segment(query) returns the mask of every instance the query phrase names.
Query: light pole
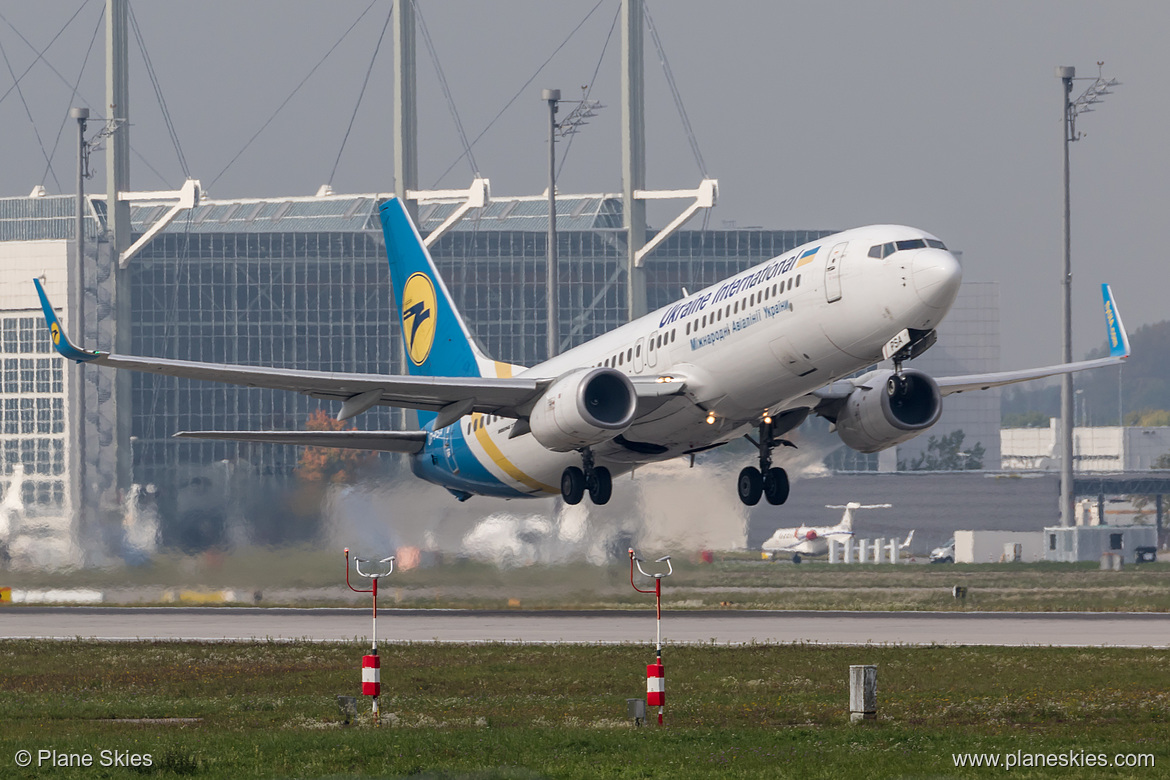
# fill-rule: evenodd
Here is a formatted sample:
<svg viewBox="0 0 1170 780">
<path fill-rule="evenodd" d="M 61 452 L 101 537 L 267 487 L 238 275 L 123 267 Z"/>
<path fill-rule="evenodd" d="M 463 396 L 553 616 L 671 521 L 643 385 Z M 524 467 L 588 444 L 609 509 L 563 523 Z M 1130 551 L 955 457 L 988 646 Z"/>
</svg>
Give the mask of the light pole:
<svg viewBox="0 0 1170 780">
<path fill-rule="evenodd" d="M 90 109 L 83 107 L 72 107 L 69 116 L 77 121 L 77 165 L 74 235 L 75 241 L 75 252 L 72 269 L 66 276 L 69 294 L 67 298 L 69 325 L 78 335 L 79 343 L 84 343 L 85 219 L 86 215 L 84 181 L 89 175 L 88 166 L 90 149 L 85 137 Z M 87 441 L 84 428 L 86 419 L 84 394 L 85 382 L 84 363 L 80 363 L 69 374 L 71 443 L 69 447 L 71 468 L 74 476 L 74 485 L 71 495 L 72 519 L 75 524 L 74 533 L 88 532 L 85 510 L 87 497 L 85 445 Z"/>
<path fill-rule="evenodd" d="M 553 358 L 559 351 L 557 248 L 555 186 L 556 180 L 556 165 L 555 144 L 557 128 L 556 115 L 561 95 L 560 89 L 543 89 L 541 98 L 547 102 L 549 114 L 548 155 L 549 172 L 548 187 L 548 204 L 549 218 L 547 244 L 546 293 L 547 299 L 547 358 Z"/>
<path fill-rule="evenodd" d="M 1076 69 L 1071 66 L 1058 66 L 1055 73 L 1062 83 L 1062 99 L 1064 118 L 1062 123 L 1064 204 L 1063 219 L 1063 302 L 1062 363 L 1072 363 L 1071 285 L 1070 178 L 1069 144 L 1081 137 L 1076 131 L 1076 116 L 1093 111 L 1092 106 L 1101 103 L 1106 95 L 1111 94 L 1111 89 L 1121 83 L 1114 79 L 1106 80 L 1100 72 L 1104 62 L 1098 62 L 1099 74 L 1085 91 L 1075 99 L 1071 98 Z M 1061 525 L 1067 527 L 1074 523 L 1073 459 L 1073 381 L 1071 373 L 1062 374 L 1061 395 L 1061 455 L 1060 510 Z"/>
<path fill-rule="evenodd" d="M 555 143 L 557 138 L 576 134 L 581 126 L 589 123 L 585 120 L 595 116 L 595 110 L 605 107 L 598 101 L 588 99 L 586 87 L 581 101 L 567 101 L 577 103 L 576 107 L 559 123 L 555 120 L 562 92 L 558 89 L 542 89 L 542 99 L 548 103 L 549 115 L 548 152 L 548 210 L 549 214 L 546 281 L 547 313 L 547 357 L 551 358 L 559 353 L 558 267 L 556 213 L 556 164 Z"/>
</svg>

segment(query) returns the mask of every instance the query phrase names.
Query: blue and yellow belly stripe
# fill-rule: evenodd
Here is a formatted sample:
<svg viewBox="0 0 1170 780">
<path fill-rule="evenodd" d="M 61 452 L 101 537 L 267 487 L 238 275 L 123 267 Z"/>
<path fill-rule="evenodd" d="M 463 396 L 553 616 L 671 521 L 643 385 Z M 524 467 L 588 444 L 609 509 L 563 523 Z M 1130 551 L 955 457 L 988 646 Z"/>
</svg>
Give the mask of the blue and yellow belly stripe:
<svg viewBox="0 0 1170 780">
<path fill-rule="evenodd" d="M 512 479 L 534 490 L 551 493 L 560 493 L 558 488 L 542 483 L 524 472 L 509 460 L 491 438 L 486 427 L 477 425 L 478 419 L 482 417 L 482 413 L 475 413 L 472 417 L 472 425 L 475 432 L 475 437 L 493 463 L 503 471 Z"/>
</svg>

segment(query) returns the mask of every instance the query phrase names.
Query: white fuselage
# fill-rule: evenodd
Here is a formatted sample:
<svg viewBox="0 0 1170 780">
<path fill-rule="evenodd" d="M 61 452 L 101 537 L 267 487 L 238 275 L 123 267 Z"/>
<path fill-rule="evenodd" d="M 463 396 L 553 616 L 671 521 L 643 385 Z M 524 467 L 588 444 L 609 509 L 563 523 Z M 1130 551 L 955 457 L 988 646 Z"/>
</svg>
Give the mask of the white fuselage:
<svg viewBox="0 0 1170 780">
<path fill-rule="evenodd" d="M 663 460 L 730 441 L 751 430 L 763 416 L 794 407 L 809 393 L 880 360 L 883 345 L 904 329 L 936 329 L 957 295 L 960 273 L 957 261 L 934 237 L 919 230 L 900 226 L 869 226 L 839 233 L 797 248 L 686 297 L 516 375 L 553 378 L 577 368 L 607 365 L 630 375 L 669 376 L 685 383 L 685 393 L 668 399 L 652 413 L 639 418 L 621 437 L 636 446 L 611 441 L 591 448 L 598 463 L 608 466 L 615 476 L 645 462 Z M 489 417 L 483 425 L 477 413 L 432 436 L 449 443 L 452 472 L 447 486 L 460 489 L 469 470 L 458 470 L 458 450 L 468 454 L 504 488 L 497 495 L 558 495 L 560 475 L 567 466 L 580 464 L 580 454 L 549 452 L 529 434 L 508 439 L 516 420 Z M 911 248 L 871 257 L 872 248 L 901 241 Z M 513 368 L 495 363 L 500 374 Z"/>
<path fill-rule="evenodd" d="M 828 544 L 830 540 L 840 543 L 853 536 L 854 531 L 841 525 L 824 527 L 806 526 L 779 529 L 766 541 L 761 546 L 761 550 L 772 553 L 791 553 L 809 557 L 824 556 L 828 554 Z"/>
</svg>

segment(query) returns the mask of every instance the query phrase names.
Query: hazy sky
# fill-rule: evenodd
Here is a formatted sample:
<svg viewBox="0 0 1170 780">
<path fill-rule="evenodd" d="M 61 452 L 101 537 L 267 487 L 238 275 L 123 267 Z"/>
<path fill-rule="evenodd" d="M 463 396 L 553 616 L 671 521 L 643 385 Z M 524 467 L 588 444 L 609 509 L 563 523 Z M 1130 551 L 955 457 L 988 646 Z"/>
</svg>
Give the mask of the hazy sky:
<svg viewBox="0 0 1170 780">
<path fill-rule="evenodd" d="M 1105 340 L 1097 285 L 1109 280 L 1130 329 L 1165 318 L 1170 272 L 1152 236 L 1170 209 L 1170 164 L 1167 150 L 1170 2 L 778 2 L 648 0 L 710 176 L 720 179 L 720 199 L 709 224 L 820 229 L 893 221 L 929 230 L 963 253 L 966 279 L 1000 282 L 1004 369 L 1059 361 L 1061 230 L 1061 92 L 1054 66 L 1075 65 L 1079 76 L 1096 76 L 1098 59 L 1124 85 L 1079 124 L 1086 137 L 1072 146 L 1075 353 L 1079 356 Z M 389 9 L 390 0 L 135 1 L 132 5 L 191 172 L 214 197 L 308 195 L 328 180 Z M 474 139 L 518 91 L 520 96 L 473 148 L 479 169 L 497 195 L 540 193 L 546 182 L 542 87 L 557 87 L 570 99 L 587 83 L 606 107 L 574 141 L 558 183 L 562 192 L 620 191 L 618 32 L 602 52 L 619 0 L 596 1 L 498 0 L 490 2 L 418 1 L 467 135 Z M 105 3 L 100 0 L 0 1 L 0 96 L 30 64 L 29 74 L 1 102 L 0 196 L 24 195 L 41 182 L 51 194 L 73 191 L 72 126 L 57 138 L 71 103 L 104 115 L 103 32 L 99 31 L 84 72 L 81 65 Z M 337 193 L 392 190 L 390 41 L 387 33 L 331 186 Z M 700 177 L 651 41 L 647 34 L 648 179 L 651 188 L 694 187 Z M 183 176 L 137 45 L 131 38 L 133 189 L 177 188 Z M 462 149 L 421 33 L 418 42 L 421 185 L 467 186 L 472 168 L 463 160 L 440 180 Z M 236 161 L 231 161 L 372 1 L 364 18 Z M 78 12 L 39 63 L 21 35 L 40 50 Z M 530 84 L 523 86 L 580 22 L 580 29 Z M 104 191 L 101 156 L 93 189 Z M 651 218 L 659 226 L 672 216 L 658 209 Z M 70 95 L 81 71 L 79 99 Z"/>
</svg>

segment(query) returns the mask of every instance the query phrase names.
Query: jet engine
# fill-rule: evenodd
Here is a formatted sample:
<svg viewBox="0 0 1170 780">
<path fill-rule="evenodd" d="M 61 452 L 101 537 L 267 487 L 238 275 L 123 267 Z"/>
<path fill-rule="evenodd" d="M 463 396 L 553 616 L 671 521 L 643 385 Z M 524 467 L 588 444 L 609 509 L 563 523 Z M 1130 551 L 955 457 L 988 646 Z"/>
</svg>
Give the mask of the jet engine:
<svg viewBox="0 0 1170 780">
<path fill-rule="evenodd" d="M 815 541 L 817 537 L 817 532 L 811 529 L 806 532 L 805 537 L 807 541 Z"/>
<path fill-rule="evenodd" d="M 942 411 L 942 398 L 937 384 L 928 374 L 912 369 L 904 369 L 900 375 L 890 370 L 876 371 L 855 381 L 857 387 L 848 397 L 836 420 L 837 432 L 843 442 L 851 448 L 864 453 L 881 451 L 916 436 L 936 423 Z"/>
<path fill-rule="evenodd" d="M 637 404 L 637 395 L 632 383 L 624 373 L 608 367 L 574 370 L 557 379 L 537 402 L 530 414 L 529 423 L 534 438 L 543 446 L 553 451 L 566 452 L 602 443 L 612 439 L 624 432 L 632 424 Z"/>
</svg>

